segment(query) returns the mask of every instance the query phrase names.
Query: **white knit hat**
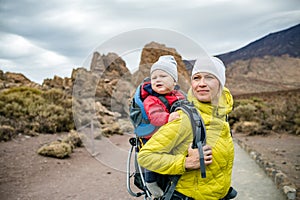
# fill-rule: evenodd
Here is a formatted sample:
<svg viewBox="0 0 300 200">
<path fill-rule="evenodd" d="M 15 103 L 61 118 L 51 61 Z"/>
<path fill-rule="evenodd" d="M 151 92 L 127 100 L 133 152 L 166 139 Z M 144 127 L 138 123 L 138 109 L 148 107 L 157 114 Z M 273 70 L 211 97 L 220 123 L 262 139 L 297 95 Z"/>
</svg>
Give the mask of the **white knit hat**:
<svg viewBox="0 0 300 200">
<path fill-rule="evenodd" d="M 226 79 L 225 74 L 225 67 L 224 63 L 218 58 L 216 57 L 207 57 L 205 58 L 197 59 L 194 65 L 192 72 L 192 76 L 193 76 L 197 73 L 202 72 L 210 73 L 214 75 L 219 81 L 222 86 L 222 88 L 224 87 Z"/>
<path fill-rule="evenodd" d="M 177 68 L 177 63 L 174 57 L 170 55 L 163 55 L 165 56 L 160 56 L 158 61 L 153 64 L 151 68 L 150 73 L 151 74 L 156 70 L 162 70 L 169 74 L 169 75 L 173 77 L 173 78 L 177 83 L 178 79 Z"/>
</svg>

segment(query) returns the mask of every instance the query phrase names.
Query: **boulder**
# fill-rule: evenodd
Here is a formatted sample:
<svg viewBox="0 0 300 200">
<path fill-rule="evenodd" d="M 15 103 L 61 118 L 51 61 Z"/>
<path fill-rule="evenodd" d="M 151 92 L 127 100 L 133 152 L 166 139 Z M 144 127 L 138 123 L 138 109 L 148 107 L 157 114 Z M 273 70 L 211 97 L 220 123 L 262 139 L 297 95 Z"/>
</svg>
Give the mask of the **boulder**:
<svg viewBox="0 0 300 200">
<path fill-rule="evenodd" d="M 67 94 L 71 94 L 73 84 L 72 79 L 73 78 L 66 78 L 68 77 L 62 78 L 56 75 L 52 78 L 54 79 L 44 79 L 43 84 L 42 83 L 43 88 L 47 89 L 56 88 L 61 89 L 67 92 L 69 93 Z"/>
</svg>

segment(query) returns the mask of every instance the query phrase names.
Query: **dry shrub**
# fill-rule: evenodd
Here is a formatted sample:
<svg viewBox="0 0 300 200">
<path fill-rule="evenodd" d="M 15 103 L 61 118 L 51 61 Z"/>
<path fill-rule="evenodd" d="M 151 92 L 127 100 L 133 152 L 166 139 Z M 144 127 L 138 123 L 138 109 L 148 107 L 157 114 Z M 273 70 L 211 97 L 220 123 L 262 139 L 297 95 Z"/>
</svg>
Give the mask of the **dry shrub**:
<svg viewBox="0 0 300 200">
<path fill-rule="evenodd" d="M 102 135 L 107 136 L 116 134 L 123 135 L 123 134 L 118 123 L 114 123 L 109 125 L 108 123 L 107 125 L 103 127 L 101 131 Z"/>
<path fill-rule="evenodd" d="M 71 130 L 69 134 L 68 132 L 68 135 L 61 141 L 69 144 L 73 147 L 71 148 L 82 147 L 83 145 L 83 143 L 81 137 L 78 132 L 74 131 L 76 130 Z"/>
<path fill-rule="evenodd" d="M 5 125 L 1 126 L 0 127 L 0 141 L 9 141 L 13 136 L 14 138 L 15 131 L 13 127 Z"/>
<path fill-rule="evenodd" d="M 298 89 L 294 91 L 288 91 L 278 92 L 267 94 L 262 94 L 248 98 L 240 99 L 235 100 L 234 108 L 233 112 L 229 116 L 229 121 L 231 125 L 236 127 L 236 131 L 244 130 L 240 126 L 243 124 L 239 122 L 251 121 L 259 124 L 262 130 L 258 131 L 254 130 L 255 134 L 265 134 L 271 131 L 279 133 L 283 132 L 287 132 L 293 134 L 300 134 L 300 93 Z"/>
<path fill-rule="evenodd" d="M 233 111 L 232 116 L 233 117 L 239 120 L 240 121 L 249 121 L 254 120 L 255 116 L 255 114 L 256 110 L 257 110 L 255 106 L 251 104 L 246 104 L 248 105 L 241 105 L 239 106 Z"/>
<path fill-rule="evenodd" d="M 260 99 L 254 98 L 252 99 L 248 99 L 236 100 L 234 103 L 234 108 L 232 112 L 230 113 L 229 118 L 230 125 L 233 125 L 238 122 L 248 121 L 259 122 L 265 119 L 267 114 L 265 112 L 266 105 Z"/>
<path fill-rule="evenodd" d="M 63 142 L 55 141 L 49 144 L 45 145 L 38 149 L 38 154 L 45 156 L 53 157 L 58 158 L 62 158 L 69 157 L 72 152 L 72 148 L 70 144 Z"/>
<path fill-rule="evenodd" d="M 48 144 L 46 144 L 41 147 L 37 150 L 37 153 L 43 156 L 47 156 L 51 157 L 60 158 L 60 159 L 69 157 L 70 155 L 76 147 L 82 147 L 83 145 L 83 143 L 80 135 L 76 131 L 72 130 L 68 133 L 68 135 L 63 138 L 56 141 L 54 141 Z"/>
<path fill-rule="evenodd" d="M 233 128 L 234 132 L 242 133 L 246 134 L 251 135 L 265 134 L 265 132 L 260 124 L 261 123 L 250 121 L 242 121 L 234 124 Z"/>
<path fill-rule="evenodd" d="M 13 127 L 14 131 L 13 135 L 20 133 L 31 135 L 35 135 L 38 133 L 53 133 L 66 131 L 67 132 L 74 128 L 71 97 L 68 97 L 62 90 L 52 89 L 48 91 L 43 91 L 38 89 L 27 87 L 14 87 L 0 92 L 0 117 L 0 124 Z"/>
</svg>

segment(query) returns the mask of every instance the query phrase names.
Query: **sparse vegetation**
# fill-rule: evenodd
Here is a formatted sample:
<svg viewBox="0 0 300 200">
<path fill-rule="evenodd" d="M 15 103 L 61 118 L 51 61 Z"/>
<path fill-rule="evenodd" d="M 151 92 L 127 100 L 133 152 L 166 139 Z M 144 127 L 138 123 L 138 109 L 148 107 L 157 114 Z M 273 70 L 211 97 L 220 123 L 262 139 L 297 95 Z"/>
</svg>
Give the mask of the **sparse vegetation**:
<svg viewBox="0 0 300 200">
<path fill-rule="evenodd" d="M 62 159 L 63 158 L 69 157 L 70 155 L 76 147 L 82 147 L 83 145 L 80 135 L 76 131 L 72 130 L 71 130 L 69 134 L 67 136 L 60 140 L 54 141 L 48 144 L 46 144 L 41 147 L 37 150 L 37 153 L 43 156 L 46 156 L 58 158 Z"/>
<path fill-rule="evenodd" d="M 234 110 L 229 117 L 229 121 L 233 128 L 237 132 L 241 132 L 246 133 L 250 135 L 262 134 L 266 134 L 272 131 L 278 133 L 285 132 L 298 135 L 300 134 L 300 93 L 298 89 L 293 91 L 279 92 L 274 93 L 262 94 L 258 94 L 241 98 L 236 98 L 234 106 Z"/>
<path fill-rule="evenodd" d="M 74 126 L 72 114 L 72 100 L 62 90 L 56 89 L 51 89 L 47 91 L 43 91 L 38 89 L 27 87 L 14 87 L 0 92 L 0 140 L 8 140 L 17 134 L 36 135 L 39 133 L 53 133 L 67 131 L 74 129 Z"/>
</svg>

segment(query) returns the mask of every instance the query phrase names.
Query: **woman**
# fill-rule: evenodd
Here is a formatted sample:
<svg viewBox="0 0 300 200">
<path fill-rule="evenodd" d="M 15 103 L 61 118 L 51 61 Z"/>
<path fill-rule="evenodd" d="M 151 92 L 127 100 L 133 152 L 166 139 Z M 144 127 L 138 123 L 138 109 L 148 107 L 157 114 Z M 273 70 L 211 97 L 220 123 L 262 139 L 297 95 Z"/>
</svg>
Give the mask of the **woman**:
<svg viewBox="0 0 300 200">
<path fill-rule="evenodd" d="M 143 167 L 161 174 L 181 175 L 175 190 L 174 195 L 183 197 L 188 199 L 203 200 L 216 200 L 224 198 L 230 189 L 231 181 L 231 177 L 234 155 L 234 148 L 229 125 L 226 120 L 228 115 L 232 109 L 233 103 L 232 97 L 228 89 L 224 88 L 225 82 L 225 67 L 222 61 L 215 57 L 211 57 L 205 61 L 198 59 L 195 64 L 192 72 L 191 81 L 192 86 L 188 93 L 188 100 L 194 103 L 195 106 L 201 115 L 204 121 L 206 129 L 206 141 L 207 145 L 203 147 L 206 170 L 206 178 L 202 178 L 199 172 L 200 167 L 198 150 L 190 148 L 193 138 L 192 128 L 189 119 L 185 113 L 178 111 L 179 117 L 163 126 L 158 130 L 141 150 L 138 155 L 138 162 Z"/>
</svg>

